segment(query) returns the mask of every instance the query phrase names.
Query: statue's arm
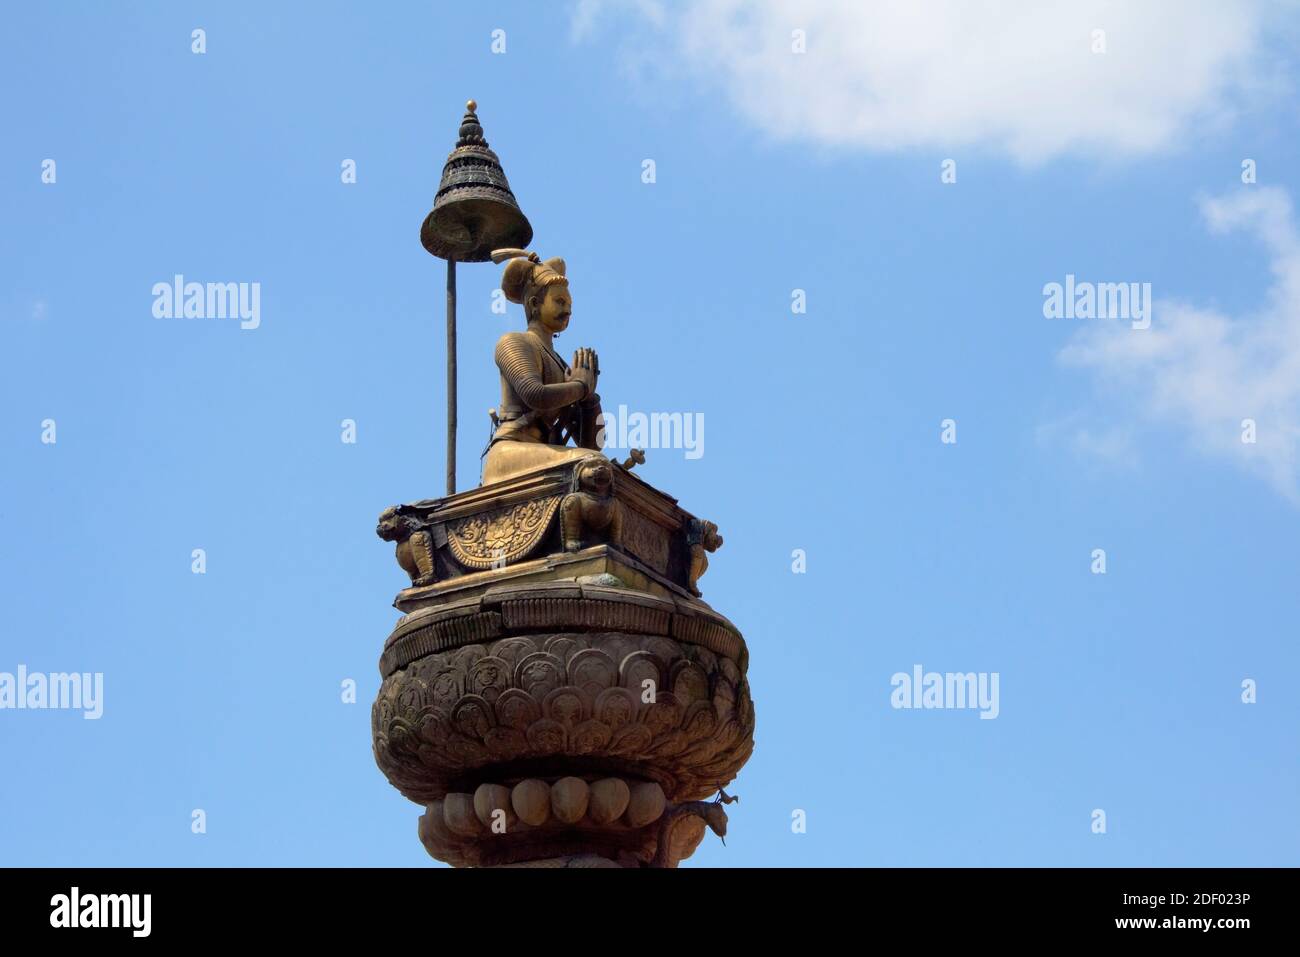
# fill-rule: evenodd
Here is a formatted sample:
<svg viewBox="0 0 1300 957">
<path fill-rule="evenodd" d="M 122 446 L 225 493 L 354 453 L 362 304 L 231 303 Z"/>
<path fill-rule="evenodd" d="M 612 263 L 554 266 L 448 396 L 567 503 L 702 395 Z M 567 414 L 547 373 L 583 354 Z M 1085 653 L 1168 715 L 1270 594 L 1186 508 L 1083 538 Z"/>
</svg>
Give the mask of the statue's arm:
<svg viewBox="0 0 1300 957">
<path fill-rule="evenodd" d="M 581 422 L 579 434 L 583 437 L 580 446 L 600 451 L 603 446 L 597 441 L 600 431 L 602 410 L 599 395 L 594 393 L 579 403 L 577 413 Z"/>
<path fill-rule="evenodd" d="M 586 398 L 586 386 L 580 381 L 545 384 L 537 368 L 536 355 L 521 338 L 507 335 L 501 338 L 496 347 L 495 360 L 502 375 L 520 398 L 529 408 L 539 411 L 549 411 L 570 405 Z"/>
</svg>

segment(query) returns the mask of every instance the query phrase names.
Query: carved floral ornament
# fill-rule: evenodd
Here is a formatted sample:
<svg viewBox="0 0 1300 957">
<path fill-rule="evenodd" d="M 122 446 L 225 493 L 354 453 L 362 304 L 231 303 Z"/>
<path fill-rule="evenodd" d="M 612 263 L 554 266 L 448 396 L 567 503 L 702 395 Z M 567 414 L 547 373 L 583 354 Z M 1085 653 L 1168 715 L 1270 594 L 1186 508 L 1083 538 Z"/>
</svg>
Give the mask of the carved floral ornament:
<svg viewBox="0 0 1300 957">
<path fill-rule="evenodd" d="M 376 761 L 391 783 L 410 799 L 423 803 L 445 796 L 452 781 L 475 776 L 488 766 L 505 766 L 520 760 L 550 759 L 558 767 L 577 757 L 612 774 L 627 769 L 638 777 L 659 782 L 671 800 L 701 799 L 732 780 L 753 749 L 754 710 L 747 680 L 735 660 L 664 636 L 569 632 L 515 636 L 429 655 L 386 677 L 371 713 Z"/>
<path fill-rule="evenodd" d="M 525 557 L 541 544 L 559 507 L 562 495 L 534 500 L 468 517 L 447 525 L 448 544 L 456 559 L 467 568 L 487 569 L 515 562 Z"/>
</svg>

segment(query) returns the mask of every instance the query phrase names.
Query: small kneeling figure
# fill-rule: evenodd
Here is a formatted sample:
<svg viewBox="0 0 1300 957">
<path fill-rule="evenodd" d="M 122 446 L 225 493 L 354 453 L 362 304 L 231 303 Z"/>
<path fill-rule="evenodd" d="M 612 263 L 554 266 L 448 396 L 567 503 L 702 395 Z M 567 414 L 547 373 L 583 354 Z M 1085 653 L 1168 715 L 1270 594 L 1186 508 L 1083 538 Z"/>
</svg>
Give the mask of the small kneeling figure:
<svg viewBox="0 0 1300 957">
<path fill-rule="evenodd" d="M 708 560 L 706 552 L 713 552 L 723 545 L 723 538 L 718 532 L 718 525 L 710 521 L 693 520 L 688 539 L 691 551 L 691 557 L 688 578 L 688 588 L 695 597 L 702 597 L 697 584 L 699 579 L 708 568 Z"/>
<path fill-rule="evenodd" d="M 584 534 L 605 531 L 607 543 L 618 545 L 622 542 L 622 506 L 613 496 L 614 473 L 610 462 L 602 457 L 593 457 L 579 464 L 575 471 L 574 491 L 565 496 L 561 505 L 562 531 L 565 551 L 576 551 L 582 549 Z"/>
</svg>

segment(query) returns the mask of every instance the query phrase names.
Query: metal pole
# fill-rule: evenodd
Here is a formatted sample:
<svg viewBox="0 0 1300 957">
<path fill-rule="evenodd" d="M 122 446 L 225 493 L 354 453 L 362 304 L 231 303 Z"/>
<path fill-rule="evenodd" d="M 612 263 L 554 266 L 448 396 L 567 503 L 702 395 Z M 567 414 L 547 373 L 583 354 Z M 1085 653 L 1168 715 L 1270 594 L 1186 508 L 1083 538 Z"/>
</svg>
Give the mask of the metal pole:
<svg viewBox="0 0 1300 957">
<path fill-rule="evenodd" d="M 448 258 L 447 265 L 447 439 L 446 474 L 447 494 L 452 495 L 456 490 L 456 443 L 457 421 L 457 358 L 456 335 L 456 291 L 455 260 Z"/>
</svg>

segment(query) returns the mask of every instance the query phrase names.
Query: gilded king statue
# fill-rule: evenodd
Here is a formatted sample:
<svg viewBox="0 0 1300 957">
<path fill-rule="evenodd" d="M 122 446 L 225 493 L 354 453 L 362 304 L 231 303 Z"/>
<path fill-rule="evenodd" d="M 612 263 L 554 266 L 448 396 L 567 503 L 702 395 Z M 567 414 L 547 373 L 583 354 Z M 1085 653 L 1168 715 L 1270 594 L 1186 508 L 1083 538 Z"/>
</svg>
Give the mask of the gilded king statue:
<svg viewBox="0 0 1300 957">
<path fill-rule="evenodd" d="M 483 465 L 482 483 L 489 484 L 538 468 L 599 454 L 598 424 L 601 408 L 596 386 L 599 372 L 597 353 L 585 347 L 575 351 L 571 367 L 554 351 L 553 339 L 568 328 L 573 302 L 563 258 L 541 261 L 539 256 L 517 248 L 493 251 L 492 260 L 506 263 L 500 286 L 507 300 L 523 305 L 527 326 L 526 331 L 505 333 L 496 344 L 495 361 L 500 372 L 501 403 L 493 412 L 494 429 Z"/>
</svg>

